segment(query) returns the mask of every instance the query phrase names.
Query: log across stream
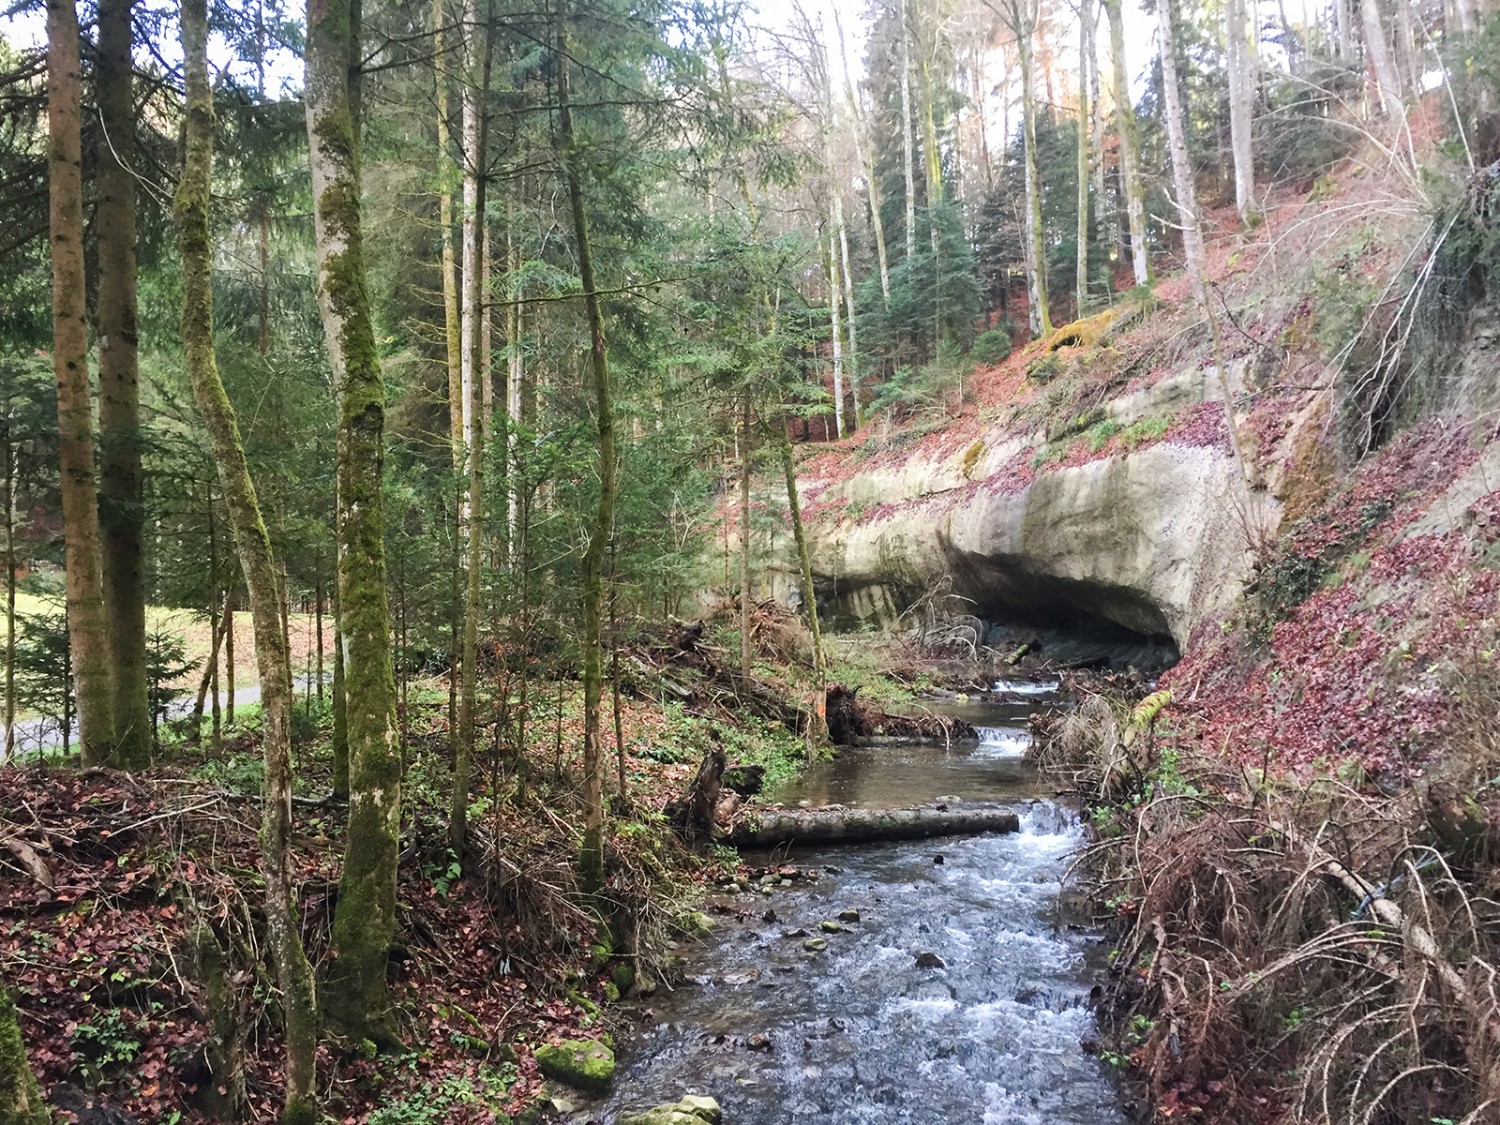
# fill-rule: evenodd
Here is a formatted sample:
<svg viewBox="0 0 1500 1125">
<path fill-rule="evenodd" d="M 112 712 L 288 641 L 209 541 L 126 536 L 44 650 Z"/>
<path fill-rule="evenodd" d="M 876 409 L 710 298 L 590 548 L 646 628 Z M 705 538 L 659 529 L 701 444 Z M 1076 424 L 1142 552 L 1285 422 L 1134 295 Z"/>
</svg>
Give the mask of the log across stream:
<svg viewBox="0 0 1500 1125">
<path fill-rule="evenodd" d="M 739 885 L 708 903 L 715 933 L 699 945 L 686 948 L 688 980 L 649 999 L 649 1028 L 623 1051 L 614 1091 L 590 1116 L 600 1122 L 697 1092 L 717 1098 L 730 1125 L 910 1123 L 914 1125 L 1121 1125 L 1126 1120 L 1111 1070 L 1079 1046 L 1094 1028 L 1087 994 L 1105 958 L 1097 936 L 1064 905 L 1062 875 L 1085 837 L 1075 815 L 1053 803 L 1023 758 L 1027 705 L 965 713 L 986 738 L 948 745 L 886 746 L 846 751 L 834 762 L 820 763 L 779 797 L 804 842 L 773 854 L 820 877 L 791 885 Z M 1010 813 L 1004 831 L 854 844 L 807 844 L 808 809 L 841 804 L 840 812 L 882 823 L 881 809 L 937 806 Z M 771 853 L 746 853 L 751 864 L 769 863 Z"/>
<path fill-rule="evenodd" d="M 1014 807 L 987 802 L 965 803 L 954 800 L 903 808 L 883 809 L 846 808 L 786 809 L 761 809 L 742 818 L 726 841 L 740 848 L 767 848 L 785 844 L 803 845 L 868 843 L 994 832 L 1017 832 L 1020 821 Z"/>
</svg>

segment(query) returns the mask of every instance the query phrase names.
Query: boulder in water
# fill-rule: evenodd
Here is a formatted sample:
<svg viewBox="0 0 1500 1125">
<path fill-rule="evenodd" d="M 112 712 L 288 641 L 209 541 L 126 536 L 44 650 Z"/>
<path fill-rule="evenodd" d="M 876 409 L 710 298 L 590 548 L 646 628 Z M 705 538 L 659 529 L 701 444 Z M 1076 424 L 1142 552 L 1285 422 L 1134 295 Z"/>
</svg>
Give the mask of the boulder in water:
<svg viewBox="0 0 1500 1125">
<path fill-rule="evenodd" d="M 582 1039 L 562 1042 L 537 1048 L 535 1055 L 539 1069 L 544 1076 L 574 1088 L 593 1093 L 602 1093 L 608 1090 L 615 1073 L 615 1058 L 612 1050 L 603 1043 L 596 1040 Z"/>
<path fill-rule="evenodd" d="M 931 951 L 922 951 L 915 955 L 915 963 L 918 968 L 925 969 L 941 969 L 946 968 L 946 964 L 939 955 Z"/>
<path fill-rule="evenodd" d="M 620 1125 L 718 1125 L 722 1119 L 720 1106 L 714 1098 L 697 1095 L 687 1095 L 676 1103 L 662 1105 L 646 1111 L 624 1115 L 620 1120 Z"/>
</svg>

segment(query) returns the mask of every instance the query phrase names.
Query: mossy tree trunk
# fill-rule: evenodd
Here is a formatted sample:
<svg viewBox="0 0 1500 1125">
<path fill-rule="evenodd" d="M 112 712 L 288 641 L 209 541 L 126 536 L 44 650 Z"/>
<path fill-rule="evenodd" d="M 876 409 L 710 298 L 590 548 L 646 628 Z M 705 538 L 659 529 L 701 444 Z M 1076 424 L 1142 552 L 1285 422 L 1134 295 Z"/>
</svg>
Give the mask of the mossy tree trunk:
<svg viewBox="0 0 1500 1125">
<path fill-rule="evenodd" d="M 0 1125 L 50 1125 L 51 1116 L 42 1097 L 38 1084 L 27 1060 L 14 1003 L 9 992 L 0 985 Z"/>
<path fill-rule="evenodd" d="M 101 0 L 98 9 L 98 59 L 95 76 L 101 135 L 98 152 L 98 321 L 100 384 L 99 507 L 102 532 L 103 587 L 107 609 L 113 684 L 114 760 L 125 769 L 147 766 L 152 746 L 146 667 L 145 578 L 143 559 L 143 513 L 138 366 L 134 163 L 136 122 L 131 59 L 133 0 Z"/>
<path fill-rule="evenodd" d="M 603 676 L 602 626 L 605 607 L 604 563 L 614 524 L 617 478 L 611 381 L 602 313 L 595 280 L 577 140 L 572 115 L 570 82 L 569 15 L 565 9 L 559 17 L 556 47 L 559 139 L 576 241 L 580 274 L 591 341 L 591 362 L 598 445 L 599 497 L 583 566 L 583 663 L 584 719 L 583 771 L 584 828 L 580 859 L 580 885 L 585 894 L 596 895 L 603 887 L 603 801 L 600 765 L 600 710 Z"/>
<path fill-rule="evenodd" d="M 184 163 L 174 208 L 179 227 L 184 296 L 182 330 L 190 383 L 209 438 L 249 594 L 261 694 L 265 774 L 261 835 L 268 938 L 281 985 L 287 1048 L 283 1120 L 287 1125 L 315 1122 L 315 1058 L 318 1024 L 313 974 L 303 946 L 289 856 L 292 830 L 291 719 L 293 701 L 290 665 L 280 609 L 280 589 L 271 547 L 242 444 L 237 419 L 217 369 L 213 335 L 210 217 L 213 135 L 213 96 L 208 76 L 206 0 L 183 0 L 181 21 L 187 110 Z"/>
<path fill-rule="evenodd" d="M 313 191 L 320 313 L 337 395 L 338 441 L 336 474 L 338 559 L 338 644 L 343 658 L 345 711 L 349 764 L 349 804 L 345 856 L 333 929 L 334 962 L 324 989 L 324 1012 L 339 1030 L 354 1037 L 394 1043 L 387 983 L 387 960 L 395 933 L 402 757 L 398 736 L 384 545 L 383 478 L 385 388 L 376 350 L 362 246 L 358 128 L 358 0 L 311 0 L 308 7 L 305 94 Z"/>
<path fill-rule="evenodd" d="M 96 489 L 92 405 L 88 367 L 80 117 L 81 89 L 78 22 L 73 0 L 47 0 L 47 60 L 49 219 L 52 266 L 53 362 L 56 379 L 61 492 L 65 547 L 67 617 L 83 759 L 88 766 L 111 761 L 114 740 L 113 692 Z"/>
</svg>

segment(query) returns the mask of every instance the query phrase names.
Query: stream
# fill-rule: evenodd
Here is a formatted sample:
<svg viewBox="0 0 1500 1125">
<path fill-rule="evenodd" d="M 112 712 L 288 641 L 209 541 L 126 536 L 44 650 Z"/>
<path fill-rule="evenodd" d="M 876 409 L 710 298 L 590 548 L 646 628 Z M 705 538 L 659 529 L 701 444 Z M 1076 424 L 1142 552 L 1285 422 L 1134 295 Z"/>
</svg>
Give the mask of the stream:
<svg viewBox="0 0 1500 1125">
<path fill-rule="evenodd" d="M 1026 716 L 1046 699 L 1027 685 L 1009 685 L 1008 702 L 935 707 L 982 727 L 980 742 L 847 749 L 776 795 L 786 804 L 904 805 L 946 796 L 1015 802 L 1022 815 L 1020 833 L 791 851 L 786 862 L 820 871 L 820 878 L 764 894 L 757 889 L 722 897 L 733 913 L 715 915 L 716 935 L 689 953 L 688 980 L 650 1000 L 657 1023 L 623 1052 L 614 1095 L 601 1108 L 600 1121 L 700 1092 L 719 1099 L 728 1125 L 787 1123 L 1005 1123 L 1009 1125 L 1122 1125 L 1127 1120 L 1108 1068 L 1078 1045 L 1094 1026 L 1087 995 L 1104 958 L 1096 936 L 1067 914 L 1059 897 L 1066 865 L 1085 838 L 1074 814 L 1048 800 L 1034 771 L 1024 761 Z M 822 923 L 854 910 L 840 932 L 823 932 Z M 821 952 L 803 949 L 809 937 L 827 941 Z"/>
</svg>

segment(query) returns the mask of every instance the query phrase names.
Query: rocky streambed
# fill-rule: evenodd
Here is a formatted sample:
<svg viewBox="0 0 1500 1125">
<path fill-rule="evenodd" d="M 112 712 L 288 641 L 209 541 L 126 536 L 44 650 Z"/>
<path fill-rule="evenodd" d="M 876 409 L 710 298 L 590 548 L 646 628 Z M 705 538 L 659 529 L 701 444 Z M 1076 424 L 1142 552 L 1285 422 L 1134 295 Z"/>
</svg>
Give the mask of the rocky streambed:
<svg viewBox="0 0 1500 1125">
<path fill-rule="evenodd" d="M 1126 1121 L 1110 1070 L 1079 1046 L 1093 1031 L 1087 996 L 1103 960 L 1097 937 L 1060 901 L 1065 870 L 1085 837 L 1074 815 L 1042 797 L 1038 781 L 1023 761 L 1025 717 L 1035 702 L 965 709 L 963 717 L 982 727 L 978 742 L 858 749 L 814 768 L 782 800 L 879 808 L 947 798 L 1013 802 L 1020 825 L 1011 833 L 779 852 L 776 857 L 819 876 L 787 882 L 773 877 L 719 896 L 715 935 L 691 956 L 688 981 L 652 998 L 655 1025 L 624 1051 L 613 1093 L 596 1114 L 604 1122 L 693 1093 L 716 1097 L 731 1125 L 991 1122 L 1018 1125 L 1112 1125 Z"/>
</svg>

